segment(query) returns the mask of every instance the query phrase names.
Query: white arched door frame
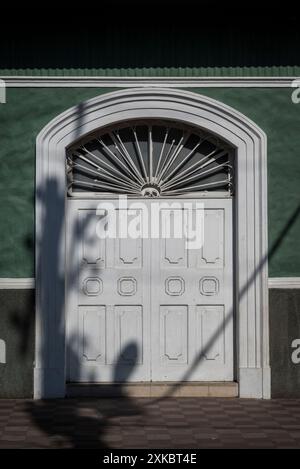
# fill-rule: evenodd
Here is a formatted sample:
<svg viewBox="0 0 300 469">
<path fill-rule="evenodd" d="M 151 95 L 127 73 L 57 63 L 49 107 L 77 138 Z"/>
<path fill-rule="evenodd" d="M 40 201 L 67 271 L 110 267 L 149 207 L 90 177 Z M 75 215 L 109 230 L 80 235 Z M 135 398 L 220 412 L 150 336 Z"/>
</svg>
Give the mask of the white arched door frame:
<svg viewBox="0 0 300 469">
<path fill-rule="evenodd" d="M 222 103 L 195 93 L 175 89 L 143 88 L 124 90 L 105 94 L 73 107 L 52 120 L 38 135 L 36 159 L 36 344 L 34 378 L 34 396 L 38 398 L 61 397 L 65 396 L 65 292 L 65 230 L 66 172 L 65 160 L 67 147 L 85 135 L 107 125 L 132 119 L 158 118 L 180 121 L 206 130 L 225 140 L 236 149 L 235 180 L 235 266 L 237 365 L 237 377 L 239 384 L 239 395 L 243 397 L 268 398 L 270 393 L 268 294 L 267 245 L 267 169 L 266 136 L 258 126 L 242 114 Z"/>
</svg>

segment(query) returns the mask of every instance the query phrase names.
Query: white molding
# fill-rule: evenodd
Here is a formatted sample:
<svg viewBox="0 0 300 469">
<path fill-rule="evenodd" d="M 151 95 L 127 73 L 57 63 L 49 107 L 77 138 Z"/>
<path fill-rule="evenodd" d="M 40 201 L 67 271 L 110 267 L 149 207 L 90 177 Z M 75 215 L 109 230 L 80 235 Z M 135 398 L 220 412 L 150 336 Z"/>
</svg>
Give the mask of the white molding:
<svg viewBox="0 0 300 469">
<path fill-rule="evenodd" d="M 35 278 L 0 278 L 0 288 L 5 290 L 10 289 L 35 289 Z M 300 289 L 300 277 L 277 277 L 275 278 L 268 278 L 268 284 L 270 290 L 275 288 L 282 289 Z"/>
<path fill-rule="evenodd" d="M 34 289 L 35 287 L 35 279 L 33 278 L 0 278 L 0 289 L 5 289 L 3 290 L 12 289 Z"/>
<path fill-rule="evenodd" d="M 272 289 L 276 288 L 279 289 L 299 289 L 300 287 L 300 277 L 280 277 L 278 278 L 269 278 L 269 288 Z"/>
<path fill-rule="evenodd" d="M 169 88 L 176 87 L 192 88 L 203 87 L 231 87 L 245 88 L 249 87 L 254 88 L 291 87 L 294 80 L 300 77 L 283 76 L 271 77 L 115 77 L 93 76 L 1 76 L 0 78 L 4 81 L 7 87 L 69 87 L 99 88 L 112 87 L 120 88 L 141 87 L 165 87 Z"/>
<path fill-rule="evenodd" d="M 268 223 L 267 210 L 267 166 L 266 135 L 256 124 L 234 109 L 213 99 L 189 91 L 149 87 L 111 92 L 78 104 L 52 120 L 40 133 L 37 138 L 36 177 L 36 344 L 34 380 L 34 394 L 35 398 L 65 397 L 65 345 L 65 305 L 67 301 L 65 287 L 65 209 L 66 187 L 65 162 L 66 148 L 75 141 L 101 127 L 132 119 L 154 118 L 176 120 L 198 127 L 219 136 L 235 148 L 237 157 L 235 230 L 237 239 L 235 260 L 237 276 L 235 288 L 237 300 L 236 309 L 237 364 L 241 398 L 248 396 L 247 389 L 251 381 L 251 397 L 270 398 L 268 293 L 267 242 Z"/>
<path fill-rule="evenodd" d="M 5 290 L 10 289 L 35 289 L 35 278 L 0 278 L 0 288 Z M 300 277 L 278 277 L 276 278 L 269 278 L 268 283 L 269 289 L 277 288 L 282 289 L 296 289 L 300 288 Z"/>
</svg>

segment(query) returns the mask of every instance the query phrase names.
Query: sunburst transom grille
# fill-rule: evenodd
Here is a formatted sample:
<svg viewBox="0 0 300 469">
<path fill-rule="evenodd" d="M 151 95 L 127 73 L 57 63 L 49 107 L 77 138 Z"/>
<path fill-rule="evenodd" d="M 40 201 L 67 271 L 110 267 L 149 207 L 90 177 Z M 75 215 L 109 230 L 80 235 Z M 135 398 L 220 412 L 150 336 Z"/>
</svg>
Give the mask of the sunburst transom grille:
<svg viewBox="0 0 300 469">
<path fill-rule="evenodd" d="M 86 192 L 98 193 L 108 195 L 115 194 L 143 197 L 170 197 L 210 191 L 220 191 L 232 195 L 233 181 L 233 165 L 232 148 L 215 137 L 196 128 L 168 121 L 148 120 L 146 121 L 133 121 L 105 129 L 82 140 L 68 150 L 67 158 L 68 194 L 72 196 Z"/>
</svg>

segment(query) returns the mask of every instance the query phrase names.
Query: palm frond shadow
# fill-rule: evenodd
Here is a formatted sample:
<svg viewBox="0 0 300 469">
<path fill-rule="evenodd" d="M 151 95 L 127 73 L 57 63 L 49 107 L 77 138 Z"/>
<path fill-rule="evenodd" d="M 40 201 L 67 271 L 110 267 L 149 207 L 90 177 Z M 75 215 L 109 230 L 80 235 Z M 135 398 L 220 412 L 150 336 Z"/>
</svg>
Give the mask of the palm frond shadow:
<svg viewBox="0 0 300 469">
<path fill-rule="evenodd" d="M 110 425 L 113 418 L 128 415 L 147 415 L 147 406 L 173 396 L 176 391 L 184 382 L 188 381 L 195 368 L 200 364 L 204 356 L 208 354 L 217 339 L 233 316 L 233 310 L 230 310 L 225 318 L 225 323 L 219 328 L 205 345 L 202 351 L 195 359 L 180 381 L 176 382 L 162 397 L 150 400 L 143 404 L 129 397 L 121 387 L 121 404 L 113 405 L 109 399 L 100 400 L 86 399 L 51 401 L 53 400 L 35 401 L 28 401 L 27 410 L 32 420 L 46 435 L 67 441 L 70 446 L 76 448 L 90 445 L 97 448 L 108 447 L 105 441 L 105 434 Z M 49 179 L 37 196 L 44 205 L 43 233 L 38 241 L 41 250 L 46 246 L 47 232 L 54 215 L 60 217 L 61 221 L 59 229 L 55 234 L 54 244 L 57 248 L 52 264 L 56 270 L 55 274 L 59 280 L 60 284 L 64 285 L 65 280 L 62 276 L 60 269 L 61 258 L 58 248 L 60 239 L 63 235 L 64 213 L 58 214 L 59 207 L 63 207 L 60 193 L 55 180 Z M 242 298 L 260 273 L 266 262 L 271 259 L 280 248 L 284 240 L 298 218 L 300 211 L 300 204 L 292 214 L 268 252 L 252 275 L 250 279 L 237 293 L 238 299 Z M 20 336 L 20 354 L 24 353 L 28 345 L 27 341 L 28 329 L 27 325 L 33 320 L 31 311 L 29 316 L 21 321 L 15 313 L 12 318 L 12 322 Z M 67 356 L 73 356 L 73 361 L 77 360 L 74 344 L 75 337 L 72 337 L 65 345 Z M 82 234 L 81 227 L 77 224 L 72 234 L 71 242 L 74 250 Z M 76 288 L 76 272 L 74 268 L 68 275 L 68 285 L 72 288 Z M 55 410 L 64 413 L 63 425 L 55 419 L 48 418 Z M 120 381 L 120 356 L 115 365 L 114 379 L 116 383 Z M 64 303 L 56 305 L 56 312 L 61 321 L 64 314 Z M 58 337 L 65 333 L 60 320 L 53 333 Z M 137 357 L 137 345 L 133 342 L 127 345 L 130 349 L 130 353 Z M 128 372 L 128 376 L 122 376 L 125 384 L 136 365 L 133 361 L 132 367 Z M 38 277 L 42 266 L 38 258 L 36 276 Z M 93 383 L 94 377 L 91 373 L 90 380 Z M 47 205 L 50 195 L 51 205 Z"/>
</svg>

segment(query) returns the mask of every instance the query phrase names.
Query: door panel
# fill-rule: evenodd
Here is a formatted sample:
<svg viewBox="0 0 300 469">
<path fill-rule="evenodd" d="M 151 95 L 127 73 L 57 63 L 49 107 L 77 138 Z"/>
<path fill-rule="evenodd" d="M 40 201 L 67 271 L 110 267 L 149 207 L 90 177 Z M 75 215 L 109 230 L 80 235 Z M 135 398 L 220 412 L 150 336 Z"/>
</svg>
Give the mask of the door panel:
<svg viewBox="0 0 300 469">
<path fill-rule="evenodd" d="M 120 363 L 126 364 L 139 365 L 143 364 L 143 332 L 142 328 L 143 320 L 143 306 L 123 306 L 116 306 L 115 310 L 116 352 L 116 356 Z M 127 344 L 131 344 L 133 345 L 127 348 Z M 138 347 L 134 346 L 139 343 Z"/>
<path fill-rule="evenodd" d="M 88 362 L 91 363 L 105 363 L 106 337 L 105 331 L 106 329 L 106 315 L 105 306 L 101 306 L 97 307 L 93 306 L 94 307 L 80 307 L 79 312 L 79 327 L 82 332 L 81 337 L 81 346 L 82 366 Z"/>
<path fill-rule="evenodd" d="M 224 306 L 210 305 L 204 306 L 197 306 L 197 325 L 198 341 L 201 345 L 201 348 L 203 352 L 203 360 L 208 361 L 220 362 L 223 364 L 225 360 L 224 339 Z"/>
<path fill-rule="evenodd" d="M 122 381 L 218 381 L 233 380 L 233 310 L 232 233 L 232 199 L 188 199 L 193 212 L 202 209 L 203 231 L 204 241 L 202 245 L 187 250 L 186 239 L 172 237 L 172 227 L 182 223 L 182 231 L 186 224 L 184 199 L 176 199 L 176 208 L 164 207 L 160 210 L 160 221 L 163 235 L 170 233 L 171 237 L 101 239 L 95 234 L 103 225 L 103 212 L 97 210 L 100 201 L 70 199 L 68 203 L 67 236 L 67 332 L 68 380 L 101 382 Z M 115 212 L 127 217 L 127 224 L 131 223 L 130 199 L 127 209 L 118 207 L 118 200 L 109 200 L 113 205 Z M 153 199 L 140 199 L 150 210 Z M 140 213 L 140 225 L 145 222 L 138 209 L 133 215 Z M 164 199 L 164 203 L 175 201 Z"/>
<path fill-rule="evenodd" d="M 161 350 L 160 355 L 160 359 L 166 366 L 170 365 L 171 366 L 176 363 L 187 364 L 188 346 L 187 342 L 188 338 L 188 317 L 187 306 L 183 305 L 179 306 L 177 305 L 171 306 L 162 306 L 160 310 L 160 344 Z"/>
<path fill-rule="evenodd" d="M 154 381 L 218 381 L 233 380 L 233 310 L 232 229 L 231 199 L 227 199 L 201 200 L 205 206 L 201 208 L 194 200 L 192 211 L 204 210 L 203 216 L 200 220 L 204 221 L 203 238 L 203 245 L 190 249 L 186 249 L 184 239 L 162 239 L 152 240 L 152 294 L 151 311 L 152 337 L 160 336 L 161 350 L 153 347 L 151 355 L 151 376 Z M 172 216 L 175 211 L 186 210 L 182 202 L 182 207 L 164 211 L 164 219 Z M 173 343 L 174 351 L 169 344 Z M 173 352 L 167 353 L 170 348 Z M 182 215 L 181 220 L 186 219 Z"/>
<path fill-rule="evenodd" d="M 68 294 L 67 323 L 69 366 L 68 377 L 69 381 L 83 381 L 108 382 L 121 380 L 150 381 L 150 295 L 149 288 L 150 266 L 150 252 L 147 239 L 101 239 L 95 234 L 102 226 L 97 224 L 101 219 L 101 211 L 96 209 L 100 201 L 76 200 L 69 200 L 68 205 L 68 275 L 66 287 Z M 111 201 L 117 211 L 117 201 Z"/>
</svg>

